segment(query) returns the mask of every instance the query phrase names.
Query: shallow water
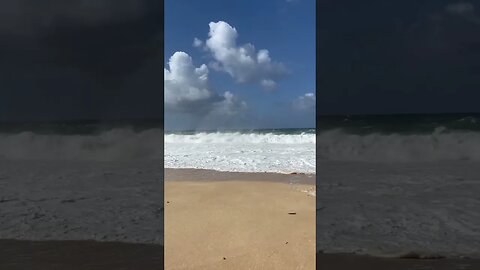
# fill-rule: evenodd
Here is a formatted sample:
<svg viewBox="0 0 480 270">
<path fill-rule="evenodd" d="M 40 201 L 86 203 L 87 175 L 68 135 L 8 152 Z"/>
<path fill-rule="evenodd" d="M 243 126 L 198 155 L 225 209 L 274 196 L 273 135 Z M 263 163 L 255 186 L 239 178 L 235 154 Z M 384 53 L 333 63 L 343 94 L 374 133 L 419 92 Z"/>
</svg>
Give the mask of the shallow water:
<svg viewBox="0 0 480 270">
<path fill-rule="evenodd" d="M 377 255 L 386 255 L 412 251 L 427 255 L 436 254 L 447 256 L 462 256 L 480 257 L 480 184 L 480 166 L 479 162 L 465 161 L 388 163 L 333 161 L 323 161 L 318 163 L 317 184 L 317 250 L 328 252 L 341 252 Z"/>
</svg>

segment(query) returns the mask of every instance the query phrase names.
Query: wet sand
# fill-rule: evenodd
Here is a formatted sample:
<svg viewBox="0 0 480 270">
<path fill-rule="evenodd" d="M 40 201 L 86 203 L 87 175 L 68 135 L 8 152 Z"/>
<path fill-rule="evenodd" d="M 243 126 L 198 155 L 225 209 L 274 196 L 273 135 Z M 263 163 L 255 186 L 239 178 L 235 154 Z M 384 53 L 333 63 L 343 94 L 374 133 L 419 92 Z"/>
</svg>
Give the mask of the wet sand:
<svg viewBox="0 0 480 270">
<path fill-rule="evenodd" d="M 194 182 L 205 181 L 209 182 L 216 181 L 243 181 L 266 182 L 284 183 L 304 185 L 315 186 L 316 182 L 315 175 L 300 173 L 285 174 L 271 173 L 256 173 L 234 172 L 224 172 L 212 170 L 196 169 L 165 169 L 164 174 L 166 180 L 171 181 L 196 181 Z"/>
<path fill-rule="evenodd" d="M 270 174 L 250 174 L 226 173 L 196 170 L 172 170 L 166 169 L 165 177 L 165 269 L 289 269 L 315 269 L 315 198 L 306 192 L 315 186 L 306 184 L 311 177 L 297 175 L 293 176 Z M 300 184 L 289 184 L 294 177 Z M 204 180 L 205 173 L 212 181 Z"/>
<path fill-rule="evenodd" d="M 413 270 L 417 269 L 428 270 L 471 270 L 480 269 L 480 259 L 425 259 L 403 258 L 380 258 L 363 255 L 345 254 L 325 254 L 317 253 L 316 263 L 317 265 L 317 269 L 334 270 L 372 270 L 376 269 L 387 270 Z"/>
<path fill-rule="evenodd" d="M 159 270 L 163 269 L 163 246 L 150 244 L 139 244 L 112 242 L 78 241 L 29 241 L 7 240 L 0 240 L 0 269 L 5 270 L 23 270 L 27 269 L 38 270 L 88 270 L 135 270 L 139 269 L 146 270 Z"/>
</svg>

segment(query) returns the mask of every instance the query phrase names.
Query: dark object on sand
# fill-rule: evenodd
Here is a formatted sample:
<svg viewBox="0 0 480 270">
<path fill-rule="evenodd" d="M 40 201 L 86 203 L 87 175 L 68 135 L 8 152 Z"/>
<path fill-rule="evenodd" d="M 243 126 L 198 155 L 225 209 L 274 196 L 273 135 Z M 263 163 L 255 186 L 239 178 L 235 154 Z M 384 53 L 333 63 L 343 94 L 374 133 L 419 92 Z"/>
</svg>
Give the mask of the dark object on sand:
<svg viewBox="0 0 480 270">
<path fill-rule="evenodd" d="M 296 212 L 290 212 L 287 214 L 292 215 L 296 215 Z"/>
</svg>

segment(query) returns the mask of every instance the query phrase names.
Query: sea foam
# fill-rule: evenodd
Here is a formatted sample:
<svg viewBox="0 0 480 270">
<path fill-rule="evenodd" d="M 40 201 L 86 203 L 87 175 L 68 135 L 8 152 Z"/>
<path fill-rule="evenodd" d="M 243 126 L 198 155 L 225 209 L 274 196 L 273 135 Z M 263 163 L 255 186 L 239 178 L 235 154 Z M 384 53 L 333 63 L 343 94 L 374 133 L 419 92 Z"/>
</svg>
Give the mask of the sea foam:
<svg viewBox="0 0 480 270">
<path fill-rule="evenodd" d="M 165 134 L 165 168 L 185 168 L 208 169 L 223 171 L 244 172 L 311 173 L 315 173 L 315 134 L 311 133 L 290 134 L 264 133 L 215 132 L 211 133 L 181 134 Z"/>
</svg>

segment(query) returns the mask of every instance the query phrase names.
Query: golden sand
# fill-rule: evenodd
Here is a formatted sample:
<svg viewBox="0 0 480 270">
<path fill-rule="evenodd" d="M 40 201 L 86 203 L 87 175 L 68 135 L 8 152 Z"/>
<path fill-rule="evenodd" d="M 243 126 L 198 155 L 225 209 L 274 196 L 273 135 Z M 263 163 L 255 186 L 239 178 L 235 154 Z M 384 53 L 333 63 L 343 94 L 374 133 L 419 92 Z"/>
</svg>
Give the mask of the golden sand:
<svg viewBox="0 0 480 270">
<path fill-rule="evenodd" d="M 207 181 L 166 181 L 165 186 L 165 269 L 273 269 L 306 269 L 315 270 L 315 198 L 289 184 L 263 181 Z M 229 177 L 227 172 L 224 177 Z"/>
</svg>

